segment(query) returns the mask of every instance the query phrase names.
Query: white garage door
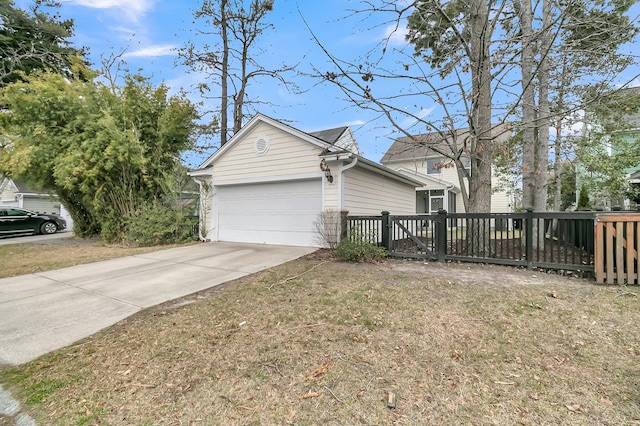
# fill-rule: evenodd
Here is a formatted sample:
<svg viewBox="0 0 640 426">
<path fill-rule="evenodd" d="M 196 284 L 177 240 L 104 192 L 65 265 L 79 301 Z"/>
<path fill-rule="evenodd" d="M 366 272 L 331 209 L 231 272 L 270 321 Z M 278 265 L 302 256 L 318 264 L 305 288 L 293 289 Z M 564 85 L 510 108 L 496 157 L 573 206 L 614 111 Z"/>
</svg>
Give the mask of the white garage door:
<svg viewBox="0 0 640 426">
<path fill-rule="evenodd" d="M 219 241 L 226 241 L 260 243 L 305 246 L 318 246 L 318 239 L 314 224 L 322 208 L 322 183 L 320 179 L 311 180 L 217 187 Z"/>
</svg>

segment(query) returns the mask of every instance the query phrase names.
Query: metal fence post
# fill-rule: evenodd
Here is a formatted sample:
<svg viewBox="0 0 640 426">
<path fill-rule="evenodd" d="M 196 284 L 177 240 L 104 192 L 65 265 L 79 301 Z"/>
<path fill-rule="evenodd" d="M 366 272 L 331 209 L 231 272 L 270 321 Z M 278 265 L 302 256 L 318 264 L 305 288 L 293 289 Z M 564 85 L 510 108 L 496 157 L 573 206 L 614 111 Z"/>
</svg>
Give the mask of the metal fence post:
<svg viewBox="0 0 640 426">
<path fill-rule="evenodd" d="M 526 255 L 527 269 L 529 270 L 533 269 L 533 237 L 534 239 L 533 230 L 533 215 L 534 209 L 530 207 L 526 208 L 525 231 L 525 247 Z"/>
<path fill-rule="evenodd" d="M 387 211 L 381 211 L 382 219 L 382 245 L 388 252 L 391 249 L 390 244 L 390 239 L 389 212 Z"/>
<path fill-rule="evenodd" d="M 446 250 L 447 216 L 447 211 L 443 209 L 438 209 L 438 218 L 436 228 L 436 240 L 437 246 L 438 262 L 445 262 Z"/>
</svg>

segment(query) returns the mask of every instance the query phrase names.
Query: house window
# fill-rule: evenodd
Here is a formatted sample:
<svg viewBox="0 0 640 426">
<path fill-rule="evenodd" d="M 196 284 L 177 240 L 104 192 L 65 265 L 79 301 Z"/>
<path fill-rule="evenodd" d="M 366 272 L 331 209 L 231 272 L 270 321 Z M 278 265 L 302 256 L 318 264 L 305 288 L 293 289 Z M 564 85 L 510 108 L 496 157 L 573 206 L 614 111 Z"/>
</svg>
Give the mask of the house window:
<svg viewBox="0 0 640 426">
<path fill-rule="evenodd" d="M 442 166 L 443 159 L 442 157 L 438 157 L 438 158 L 427 159 L 426 164 L 426 168 L 427 174 L 440 174 L 440 170 Z"/>
<path fill-rule="evenodd" d="M 471 176 L 471 161 L 469 157 L 460 157 L 460 160 L 468 175 Z"/>
</svg>

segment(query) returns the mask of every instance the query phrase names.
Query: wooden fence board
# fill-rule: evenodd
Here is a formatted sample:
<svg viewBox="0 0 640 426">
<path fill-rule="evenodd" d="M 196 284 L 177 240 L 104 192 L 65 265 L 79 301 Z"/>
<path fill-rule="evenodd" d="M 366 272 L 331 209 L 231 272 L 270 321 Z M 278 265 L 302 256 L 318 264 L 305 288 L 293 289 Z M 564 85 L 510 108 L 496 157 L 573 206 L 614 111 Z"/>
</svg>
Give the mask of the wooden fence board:
<svg viewBox="0 0 640 426">
<path fill-rule="evenodd" d="M 621 283 L 625 281 L 626 275 L 626 270 L 624 266 L 624 222 L 617 221 L 615 226 L 616 226 L 615 256 L 616 258 L 616 273 L 617 282 Z"/>
<path fill-rule="evenodd" d="M 640 249 L 640 214 L 636 213 L 616 214 L 598 215 L 595 226 L 595 262 L 596 282 L 601 283 L 640 284 L 640 268 L 638 256 Z"/>
<path fill-rule="evenodd" d="M 606 222 L 606 260 L 607 262 L 605 266 L 607 279 L 606 280 L 608 284 L 613 284 L 615 279 L 614 272 L 615 272 L 614 265 L 614 222 Z"/>
<path fill-rule="evenodd" d="M 626 247 L 626 255 L 627 253 L 626 261 L 627 283 L 637 282 L 637 276 L 635 262 L 635 258 L 637 258 L 637 254 L 634 236 L 634 223 L 631 222 L 627 224 L 625 243 Z"/>
<path fill-rule="evenodd" d="M 595 245 L 594 249 L 595 261 L 595 268 L 596 282 L 600 284 L 604 283 L 605 275 L 605 258 L 604 254 L 605 252 L 604 247 L 601 246 L 604 244 L 604 224 L 600 222 L 596 222 L 595 227 Z"/>
</svg>

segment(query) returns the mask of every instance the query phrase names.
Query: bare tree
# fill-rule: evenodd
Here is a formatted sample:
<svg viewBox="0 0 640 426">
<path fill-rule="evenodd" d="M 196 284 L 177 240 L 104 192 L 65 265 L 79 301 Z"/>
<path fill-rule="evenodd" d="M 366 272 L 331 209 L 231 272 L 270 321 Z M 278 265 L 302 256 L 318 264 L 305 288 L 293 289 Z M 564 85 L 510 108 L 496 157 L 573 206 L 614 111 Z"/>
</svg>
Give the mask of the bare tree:
<svg viewBox="0 0 640 426">
<path fill-rule="evenodd" d="M 365 2 L 367 8 L 354 12 L 360 14 L 391 14 L 388 24 L 397 30 L 408 26 L 407 40 L 414 46 L 413 50 L 392 47 L 389 38 L 383 41 L 379 50 L 356 60 L 346 60 L 333 55 L 314 34 L 317 43 L 333 65 L 333 69 L 313 68 L 316 75 L 339 88 L 347 99 L 359 107 L 374 111 L 386 118 L 393 128 L 415 142 L 447 158 L 456 166 L 466 212 L 486 212 L 490 210 L 491 188 L 491 140 L 498 136 L 496 128 L 504 131 L 504 120 L 492 121 L 492 82 L 503 75 L 508 68 L 501 68 L 492 73 L 493 66 L 490 45 L 499 22 L 500 10 L 491 10 L 485 0 L 423 1 L 417 1 L 405 6 L 393 1 L 382 0 L 377 2 Z M 444 111 L 441 117 L 433 118 L 405 108 L 407 104 L 423 104 L 431 101 Z M 406 81 L 406 87 L 394 93 L 384 93 L 384 86 L 398 81 Z M 417 133 L 433 132 L 439 134 L 441 138 L 427 139 L 417 137 L 415 128 L 420 129 Z M 460 160 L 463 155 L 471 158 L 471 173 Z M 406 127 L 401 121 L 411 119 L 414 123 Z M 392 69 L 387 63 L 394 59 L 396 67 Z M 464 132 L 457 132 L 462 128 L 469 129 Z M 413 149 L 409 143 L 406 149 Z"/>
<path fill-rule="evenodd" d="M 212 97 L 219 100 L 219 109 L 211 113 L 219 114 L 220 146 L 224 145 L 231 136 L 241 128 L 248 106 L 258 101 L 249 97 L 248 90 L 252 81 L 265 77 L 275 79 L 286 86 L 292 84 L 284 77 L 296 67 L 283 64 L 275 69 L 266 68 L 260 62 L 262 51 L 259 45 L 260 36 L 274 26 L 267 21 L 268 14 L 273 10 L 274 0 L 204 0 L 194 15 L 197 23 L 203 23 L 202 27 L 195 28 L 196 39 L 203 40 L 201 44 L 191 41 L 178 51 L 181 60 L 194 71 L 202 72 L 212 81 L 199 83 L 200 93 L 205 97 Z M 230 109 L 232 114 L 232 124 L 228 125 Z M 219 96 L 211 87 L 219 86 Z"/>
</svg>

